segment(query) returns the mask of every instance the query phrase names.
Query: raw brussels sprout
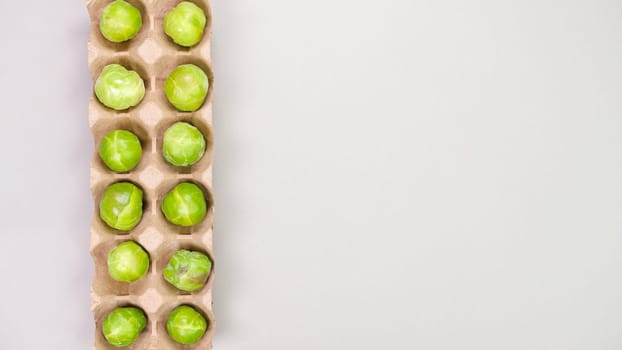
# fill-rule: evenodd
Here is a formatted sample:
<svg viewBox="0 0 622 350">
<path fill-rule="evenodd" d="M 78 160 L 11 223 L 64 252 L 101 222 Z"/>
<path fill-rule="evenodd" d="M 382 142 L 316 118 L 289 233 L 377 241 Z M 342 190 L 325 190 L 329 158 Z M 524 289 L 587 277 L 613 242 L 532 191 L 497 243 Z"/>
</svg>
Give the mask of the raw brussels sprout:
<svg viewBox="0 0 622 350">
<path fill-rule="evenodd" d="M 111 64 L 105 66 L 95 83 L 95 93 L 99 101 L 104 105 L 115 110 L 124 110 L 137 105 L 141 102 L 145 95 L 145 89 L 144 82 L 137 72 L 129 70 L 118 64 Z"/>
<path fill-rule="evenodd" d="M 207 20 L 203 10 L 193 3 L 187 1 L 183 1 L 166 14 L 164 21 L 164 29 L 166 34 L 177 44 L 186 47 L 190 47 L 195 45 L 201 41 L 203 35 Z"/>
<path fill-rule="evenodd" d="M 185 64 L 177 67 L 167 78 L 164 85 L 165 93 L 169 102 L 180 111 L 189 112 L 195 111 L 201 107 L 204 102 L 208 92 L 209 84 L 208 76 L 202 69 L 192 64 Z"/>
<path fill-rule="evenodd" d="M 163 139 L 163 157 L 171 164 L 177 166 L 191 166 L 201 159 L 205 152 L 206 144 L 205 140 L 202 134 L 197 128 L 190 124 L 185 122 L 177 122 L 165 131 Z"/>
<path fill-rule="evenodd" d="M 109 169 L 116 172 L 126 172 L 135 168 L 140 161 L 142 154 L 142 149 L 140 141 L 136 135 L 129 131 L 125 130 L 114 130 L 107 134 L 100 143 L 99 152 L 99 156 Z"/>
<path fill-rule="evenodd" d="M 106 6 L 101 13 L 99 24 L 101 33 L 109 41 L 116 43 L 127 41 L 135 37 L 142 27 L 142 18 L 139 10 L 127 2 L 122 0 L 115 0 Z"/>
<path fill-rule="evenodd" d="M 149 256 L 145 250 L 139 245 L 131 240 L 118 245 L 109 253 L 107 262 L 109 275 L 115 280 L 121 282 L 133 282 L 139 280 L 147 273 L 150 264 L 149 260 Z"/>
<path fill-rule="evenodd" d="M 168 221 L 176 225 L 187 227 L 193 226 L 199 223 L 205 218 L 207 210 L 207 204 L 202 190 L 195 184 L 187 182 L 183 182 L 174 187 L 164 198 L 162 204 L 162 211 Z"/>
<path fill-rule="evenodd" d="M 181 344 L 189 345 L 198 342 L 204 334 L 207 328 L 207 321 L 203 315 L 190 306 L 183 305 L 174 309 L 167 318 L 166 326 L 167 332 L 173 340 Z"/>
<path fill-rule="evenodd" d="M 119 307 L 108 314 L 103 321 L 102 332 L 108 343 L 116 347 L 125 347 L 134 343 L 146 326 L 147 319 L 143 311 L 135 307 Z"/>
<path fill-rule="evenodd" d="M 143 192 L 140 188 L 133 184 L 128 182 L 120 182 L 110 185 L 105 191 L 100 202 L 100 216 L 105 223 L 112 228 L 123 231 L 131 231 L 140 221 L 142 216 L 143 196 Z"/>
<path fill-rule="evenodd" d="M 190 251 L 182 249 L 175 252 L 169 260 L 163 271 L 165 280 L 177 288 L 183 291 L 192 292 L 203 288 L 209 276 L 212 266 L 212 262 L 208 256 L 198 251 Z"/>
</svg>

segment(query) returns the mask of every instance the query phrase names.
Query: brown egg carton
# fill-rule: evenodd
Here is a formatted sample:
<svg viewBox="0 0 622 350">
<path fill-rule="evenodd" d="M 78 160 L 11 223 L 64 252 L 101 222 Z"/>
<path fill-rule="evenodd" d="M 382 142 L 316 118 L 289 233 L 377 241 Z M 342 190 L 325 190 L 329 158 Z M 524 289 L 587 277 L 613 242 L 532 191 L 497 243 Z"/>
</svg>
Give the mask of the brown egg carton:
<svg viewBox="0 0 622 350">
<path fill-rule="evenodd" d="M 211 188 L 212 184 L 213 139 L 212 124 L 212 100 L 213 78 L 210 55 L 211 17 L 210 7 L 206 0 L 189 0 L 203 9 L 208 20 L 202 42 L 191 48 L 184 48 L 175 44 L 164 33 L 163 20 L 166 13 L 182 0 L 126 0 L 141 11 L 143 23 L 140 33 L 130 41 L 118 44 L 107 41 L 99 32 L 99 18 L 102 10 L 112 0 L 86 0 L 91 23 L 91 30 L 88 43 L 88 64 L 94 82 L 107 64 L 117 63 L 138 72 L 145 82 L 146 94 L 142 102 L 135 107 L 125 111 L 116 111 L 103 106 L 92 93 L 89 103 L 89 124 L 95 145 L 95 151 L 90 166 L 90 187 L 95 203 L 95 210 L 90 230 L 90 251 L 94 261 L 95 271 L 92 287 L 92 309 L 96 325 L 94 350 L 110 350 L 117 349 L 107 343 L 101 332 L 101 323 L 105 316 L 116 307 L 132 305 L 141 308 L 148 317 L 147 327 L 135 343 L 126 349 L 152 350 L 165 349 L 211 349 L 215 321 L 212 312 L 212 286 L 214 274 L 213 266 L 206 287 L 193 293 L 179 291 L 164 280 L 162 272 L 171 255 L 178 249 L 188 249 L 204 252 L 214 261 L 212 241 L 214 212 Z M 143 216 L 140 223 L 130 232 L 120 232 L 109 227 L 99 218 L 99 202 L 104 190 L 111 184 L 122 181 L 129 181 L 141 187 L 144 193 Z M 170 105 L 165 96 L 163 86 L 166 78 L 177 65 L 192 63 L 203 69 L 209 77 L 209 89 L 205 104 L 196 112 L 180 112 Z M 199 224 L 190 228 L 184 228 L 168 223 L 160 210 L 163 196 L 179 183 L 188 181 L 199 185 L 204 191 L 209 208 L 206 218 Z M 186 121 L 197 127 L 206 139 L 207 149 L 202 159 L 191 167 L 174 167 L 165 161 L 161 153 L 163 132 L 176 121 Z M 127 173 L 114 173 L 106 167 L 97 154 L 99 143 L 107 132 L 117 129 L 130 130 L 140 138 L 144 154 L 137 168 Z M 112 280 L 107 273 L 107 255 L 116 245 L 127 240 L 134 240 L 150 254 L 150 267 L 147 275 L 135 283 L 123 283 Z M 193 306 L 205 315 L 209 324 L 207 332 L 197 344 L 185 346 L 174 342 L 167 334 L 165 325 L 168 314 L 176 307 L 183 304 Z"/>
</svg>

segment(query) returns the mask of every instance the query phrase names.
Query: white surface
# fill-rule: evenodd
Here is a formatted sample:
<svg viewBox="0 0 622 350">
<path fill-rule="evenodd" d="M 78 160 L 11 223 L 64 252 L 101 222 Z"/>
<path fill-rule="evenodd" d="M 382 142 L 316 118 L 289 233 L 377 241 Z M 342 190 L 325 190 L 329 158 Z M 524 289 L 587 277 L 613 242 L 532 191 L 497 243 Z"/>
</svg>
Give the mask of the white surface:
<svg viewBox="0 0 622 350">
<path fill-rule="evenodd" d="M 622 118 L 622 5 L 617 1 L 519 1 L 313 0 L 214 0 L 214 67 L 216 74 L 216 223 L 217 275 L 215 295 L 218 328 L 214 349 L 319 349 L 616 350 L 622 348 Z M 4 0 L 0 2 L 0 72 L 2 87 L 0 202 L 0 349 L 89 349 L 93 338 L 88 296 L 92 267 L 87 250 L 92 201 L 88 190 L 88 163 L 92 150 L 86 112 L 90 81 L 86 65 L 87 14 L 81 0 L 30 3 Z"/>
</svg>

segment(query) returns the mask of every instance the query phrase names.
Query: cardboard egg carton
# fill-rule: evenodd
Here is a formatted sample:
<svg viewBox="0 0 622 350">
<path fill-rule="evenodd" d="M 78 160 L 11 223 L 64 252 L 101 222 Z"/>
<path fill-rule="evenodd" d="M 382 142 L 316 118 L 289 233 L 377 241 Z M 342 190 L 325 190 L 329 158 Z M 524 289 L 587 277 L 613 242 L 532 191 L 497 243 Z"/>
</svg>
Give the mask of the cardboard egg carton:
<svg viewBox="0 0 622 350">
<path fill-rule="evenodd" d="M 184 48 L 175 44 L 164 33 L 163 20 L 166 13 L 182 0 L 126 0 L 141 11 L 143 23 L 140 33 L 129 42 L 116 44 L 108 41 L 99 32 L 99 18 L 102 10 L 112 0 L 86 0 L 91 23 L 91 30 L 88 43 L 88 64 L 94 82 L 107 64 L 117 63 L 138 72 L 145 82 L 146 93 L 142 103 L 126 111 L 116 111 L 103 106 L 92 93 L 89 103 L 89 124 L 95 145 L 95 151 L 90 166 L 90 187 L 95 203 L 95 211 L 90 230 L 90 251 L 94 261 L 95 271 L 92 287 L 92 309 L 96 325 L 94 350 L 111 350 L 116 348 L 108 344 L 102 334 L 101 325 L 105 316 L 116 307 L 133 305 L 142 309 L 148 317 L 148 324 L 138 340 L 127 349 L 155 350 L 162 349 L 210 349 L 214 330 L 214 318 L 212 312 L 212 286 L 214 274 L 213 266 L 206 287 L 193 293 L 179 291 L 164 280 L 162 272 L 172 254 L 182 248 L 204 252 L 214 261 L 212 241 L 214 212 L 211 188 L 212 182 L 213 139 L 212 124 L 212 99 L 213 77 L 210 58 L 211 13 L 207 0 L 190 0 L 203 9 L 208 20 L 202 42 L 191 48 Z M 144 193 L 143 216 L 138 226 L 129 232 L 117 231 L 107 226 L 99 217 L 99 202 L 104 190 L 110 185 L 122 181 L 129 181 L 141 187 Z M 167 101 L 163 87 L 164 81 L 174 68 L 185 63 L 192 63 L 203 69 L 209 77 L 209 91 L 204 105 L 196 112 L 179 112 Z M 160 210 L 163 196 L 179 183 L 187 181 L 199 185 L 204 191 L 209 208 L 206 218 L 199 224 L 190 228 L 184 228 L 168 223 Z M 200 161 L 191 167 L 182 168 L 168 165 L 161 153 L 163 132 L 176 121 L 186 121 L 197 127 L 206 139 L 206 153 Z M 97 154 L 100 141 L 109 132 L 116 129 L 130 130 L 140 138 L 143 149 L 143 155 L 138 167 L 127 173 L 114 173 L 105 166 Z M 112 280 L 107 273 L 107 255 L 116 245 L 127 240 L 135 240 L 150 254 L 150 267 L 147 275 L 135 283 L 123 283 Z M 197 344 L 184 346 L 174 342 L 168 335 L 165 328 L 167 316 L 176 307 L 183 304 L 190 305 L 203 312 L 208 321 L 208 331 Z"/>
</svg>

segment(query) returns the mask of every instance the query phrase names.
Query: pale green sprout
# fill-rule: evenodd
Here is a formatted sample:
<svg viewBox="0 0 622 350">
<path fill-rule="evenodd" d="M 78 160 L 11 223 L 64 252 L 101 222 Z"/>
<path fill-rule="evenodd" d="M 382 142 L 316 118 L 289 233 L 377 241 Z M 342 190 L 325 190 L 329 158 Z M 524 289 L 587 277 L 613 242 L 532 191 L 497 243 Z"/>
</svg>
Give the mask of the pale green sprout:
<svg viewBox="0 0 622 350">
<path fill-rule="evenodd" d="M 174 309 L 167 318 L 166 326 L 167 332 L 172 339 L 181 344 L 188 345 L 194 344 L 200 340 L 205 333 L 207 326 L 207 321 L 203 315 L 190 306 L 183 305 Z"/>
<path fill-rule="evenodd" d="M 193 226 L 199 223 L 205 218 L 207 210 L 207 204 L 202 190 L 195 184 L 187 182 L 183 182 L 174 187 L 170 192 L 165 195 L 162 204 L 162 211 L 168 221 L 176 225 L 187 227 Z"/>
<path fill-rule="evenodd" d="M 212 262 L 208 256 L 200 252 L 181 249 L 176 252 L 172 255 L 163 271 L 164 279 L 175 287 L 183 291 L 191 292 L 204 288 L 212 267 Z"/>
<path fill-rule="evenodd" d="M 124 347 L 129 346 L 135 342 L 145 328 L 147 323 L 147 319 L 143 311 L 135 307 L 119 307 L 108 314 L 103 321 L 102 332 L 108 343 L 116 347 Z"/>
<path fill-rule="evenodd" d="M 99 22 L 100 30 L 103 36 L 108 40 L 115 43 L 125 42 L 135 37 L 142 27 L 142 19 L 140 11 L 138 9 L 127 2 L 122 0 L 115 0 L 106 6 L 103 10 Z"/>
<path fill-rule="evenodd" d="M 183 167 L 193 165 L 201 159 L 205 152 L 206 146 L 206 142 L 201 132 L 197 128 L 190 124 L 185 122 L 176 122 L 165 131 L 163 139 L 163 156 L 172 165 Z"/>
<path fill-rule="evenodd" d="M 202 9 L 193 3 L 187 1 L 183 1 L 166 14 L 164 21 L 164 29 L 166 34 L 176 43 L 181 46 L 188 47 L 192 47 L 201 41 L 207 21 L 206 17 Z"/>
<path fill-rule="evenodd" d="M 100 202 L 100 217 L 109 227 L 122 231 L 131 231 L 140 221 L 142 216 L 143 196 L 143 191 L 137 186 L 128 182 L 119 182 L 109 186 L 104 192 Z"/>
<path fill-rule="evenodd" d="M 118 245 L 109 253 L 107 263 L 109 276 L 118 282 L 134 282 L 142 278 L 147 272 L 149 268 L 149 254 L 139 245 L 131 240 Z"/>
<path fill-rule="evenodd" d="M 167 78 L 164 84 L 165 93 L 169 102 L 180 111 L 189 112 L 195 111 L 201 107 L 204 102 L 208 92 L 209 84 L 208 76 L 202 69 L 192 64 L 185 64 L 177 67 Z"/>
<path fill-rule="evenodd" d="M 142 154 L 142 149 L 140 141 L 136 135 L 129 131 L 125 130 L 115 130 L 110 132 L 104 137 L 100 143 L 99 152 L 99 156 L 109 169 L 116 172 L 126 172 L 135 168 L 140 161 Z"/>
<path fill-rule="evenodd" d="M 117 64 L 112 64 L 105 66 L 95 83 L 95 93 L 99 101 L 104 105 L 115 110 L 124 110 L 137 105 L 141 102 L 145 95 L 145 87 L 144 82 L 138 73 L 127 69 L 121 65 Z"/>
</svg>

